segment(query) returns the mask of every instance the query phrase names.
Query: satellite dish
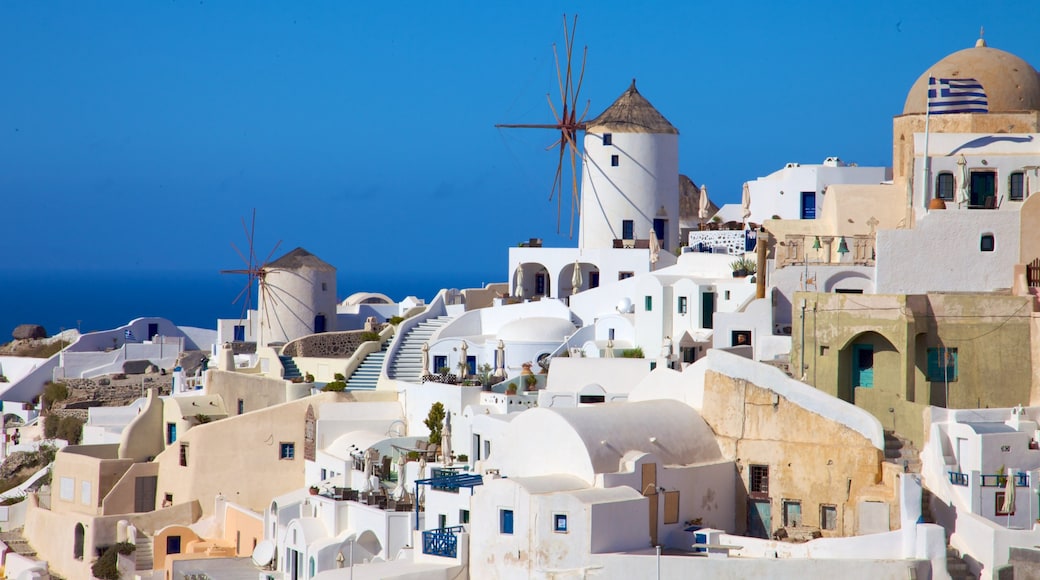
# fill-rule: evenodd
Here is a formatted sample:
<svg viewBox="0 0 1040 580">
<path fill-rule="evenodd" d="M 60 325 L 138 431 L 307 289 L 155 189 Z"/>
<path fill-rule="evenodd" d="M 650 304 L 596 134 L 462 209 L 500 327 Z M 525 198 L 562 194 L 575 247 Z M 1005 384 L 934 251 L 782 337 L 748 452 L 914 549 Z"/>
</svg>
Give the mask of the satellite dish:
<svg viewBox="0 0 1040 580">
<path fill-rule="evenodd" d="M 626 297 L 620 300 L 616 308 L 619 313 L 629 313 L 632 309 L 632 302 L 630 298 Z"/>
<path fill-rule="evenodd" d="M 251 558 L 255 565 L 262 568 L 270 564 L 274 557 L 276 549 L 275 544 L 270 540 L 265 539 L 259 542 L 254 549 Z"/>
</svg>

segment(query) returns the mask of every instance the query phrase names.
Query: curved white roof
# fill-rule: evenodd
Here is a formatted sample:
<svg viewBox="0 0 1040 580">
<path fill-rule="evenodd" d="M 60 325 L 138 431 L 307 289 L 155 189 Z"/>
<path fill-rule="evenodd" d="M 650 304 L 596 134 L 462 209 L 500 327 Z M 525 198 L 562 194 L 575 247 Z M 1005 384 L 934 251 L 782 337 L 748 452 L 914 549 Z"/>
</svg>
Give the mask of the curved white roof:
<svg viewBox="0 0 1040 580">
<path fill-rule="evenodd" d="M 394 304 L 394 301 L 386 295 L 381 293 L 367 292 L 356 292 L 343 300 L 340 304 L 346 306 L 364 304 Z"/>
<path fill-rule="evenodd" d="M 519 319 L 503 325 L 497 334 L 497 338 L 504 341 L 521 342 L 562 342 L 564 337 L 569 336 L 575 332 L 575 326 L 568 320 L 550 317 L 530 317 Z"/>
<path fill-rule="evenodd" d="M 664 465 L 686 465 L 723 460 L 722 454 L 713 433 L 694 408 L 671 400 L 655 400 L 631 403 L 610 403 L 578 408 L 537 408 L 526 411 L 512 422 L 491 460 L 508 477 L 525 477 L 555 474 L 570 474 L 593 485 L 596 474 L 619 472 L 625 456 L 634 451 L 653 454 Z M 538 453 L 542 449 L 552 449 L 554 453 Z"/>
<path fill-rule="evenodd" d="M 294 519 L 287 528 L 290 530 L 295 526 L 299 529 L 302 537 L 297 539 L 296 546 L 308 546 L 320 539 L 327 538 L 329 535 L 328 531 L 321 519 L 310 517 Z"/>
</svg>

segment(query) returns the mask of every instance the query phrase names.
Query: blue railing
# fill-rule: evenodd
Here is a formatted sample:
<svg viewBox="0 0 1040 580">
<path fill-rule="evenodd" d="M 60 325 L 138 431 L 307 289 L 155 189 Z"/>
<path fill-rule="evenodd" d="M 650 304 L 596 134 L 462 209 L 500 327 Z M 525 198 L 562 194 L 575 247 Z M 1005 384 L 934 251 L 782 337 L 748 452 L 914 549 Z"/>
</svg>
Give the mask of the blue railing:
<svg viewBox="0 0 1040 580">
<path fill-rule="evenodd" d="M 1002 474 L 985 474 L 981 476 L 981 487 L 1005 487 L 1007 483 L 1007 476 Z M 1015 473 L 1015 487 L 1028 487 L 1028 473 L 1024 472 Z"/>
<path fill-rule="evenodd" d="M 950 471 L 948 474 L 950 483 L 954 485 L 968 486 L 969 482 L 968 474 L 964 473 Z"/>
<path fill-rule="evenodd" d="M 457 558 L 457 534 L 464 530 L 463 526 L 453 526 L 451 527 L 429 530 L 423 532 L 423 553 L 429 555 L 433 555 L 452 558 Z"/>
</svg>

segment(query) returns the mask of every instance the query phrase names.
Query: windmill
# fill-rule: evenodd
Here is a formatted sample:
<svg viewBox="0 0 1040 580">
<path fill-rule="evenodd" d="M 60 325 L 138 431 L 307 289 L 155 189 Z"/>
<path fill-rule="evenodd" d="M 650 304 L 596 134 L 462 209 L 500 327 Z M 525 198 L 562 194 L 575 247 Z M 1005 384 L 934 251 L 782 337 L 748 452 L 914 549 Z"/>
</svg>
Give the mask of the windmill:
<svg viewBox="0 0 1040 580">
<path fill-rule="evenodd" d="M 257 345 L 263 345 L 264 327 L 270 318 L 269 307 L 274 298 L 272 290 L 268 286 L 266 279 L 268 274 L 271 270 L 268 266 L 272 257 L 280 245 L 281 239 L 277 242 L 262 262 L 257 259 L 254 243 L 255 239 L 255 225 L 256 211 L 254 207 L 248 228 L 243 217 L 242 225 L 248 244 L 248 251 L 246 255 L 231 241 L 232 247 L 245 264 L 246 268 L 221 270 L 221 274 L 244 274 L 248 277 L 244 286 L 232 303 L 235 304 L 244 298 L 239 323 L 248 317 L 248 313 L 252 305 L 252 289 L 255 282 L 258 287 L 258 301 L 257 310 L 260 318 Z"/>
<path fill-rule="evenodd" d="M 585 118 L 589 109 L 590 101 L 586 103 L 583 112 L 578 116 L 578 97 L 583 79 L 587 54 L 587 45 L 583 50 L 581 66 L 575 83 L 574 77 L 575 71 L 572 65 L 572 57 L 577 20 L 577 15 L 574 16 L 573 23 L 569 28 L 566 14 L 563 18 L 565 48 L 565 71 L 561 69 L 559 53 L 554 42 L 553 51 L 560 92 L 560 109 L 555 106 L 550 94 L 545 95 L 556 123 L 540 124 L 496 124 L 495 128 L 526 128 L 559 130 L 560 135 L 558 140 L 546 148 L 547 150 L 558 149 L 558 163 L 549 197 L 550 203 L 555 196 L 557 203 L 557 230 L 559 234 L 562 211 L 562 200 L 564 188 L 564 162 L 566 156 L 570 159 L 571 213 L 569 236 L 573 237 L 575 211 L 580 209 L 580 196 L 578 184 L 577 158 L 580 154 L 577 142 L 577 132 L 586 130 Z"/>
</svg>

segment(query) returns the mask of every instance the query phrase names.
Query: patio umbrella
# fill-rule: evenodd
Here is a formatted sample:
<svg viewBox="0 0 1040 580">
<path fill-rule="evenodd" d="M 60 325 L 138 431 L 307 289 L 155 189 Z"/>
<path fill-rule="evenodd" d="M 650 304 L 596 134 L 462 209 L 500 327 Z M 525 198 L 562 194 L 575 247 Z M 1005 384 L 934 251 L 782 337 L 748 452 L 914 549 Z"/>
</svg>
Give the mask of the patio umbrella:
<svg viewBox="0 0 1040 580">
<path fill-rule="evenodd" d="M 425 452 L 420 456 L 418 472 L 416 479 L 419 480 L 425 479 L 425 473 L 427 462 Z M 425 486 L 421 487 L 418 487 L 416 494 L 416 503 L 420 506 L 424 506 L 425 500 Z"/>
<path fill-rule="evenodd" d="M 424 342 L 421 349 L 421 363 L 422 369 L 421 376 L 426 376 L 430 374 L 429 367 L 429 346 L 428 342 Z"/>
<path fill-rule="evenodd" d="M 398 484 L 391 497 L 396 501 L 400 501 L 407 497 L 406 480 L 406 475 L 407 453 L 402 450 L 399 452 L 398 463 Z"/>
<path fill-rule="evenodd" d="M 1014 510 L 1016 501 L 1015 494 L 1015 475 L 1012 470 L 1008 470 L 1005 476 L 1005 490 L 1004 501 L 1002 507 L 1002 512 L 1008 514 L 1010 519 L 1010 515 Z"/>
<path fill-rule="evenodd" d="M 703 221 L 708 218 L 709 202 L 706 185 L 702 185 L 700 189 L 699 201 L 698 218 Z"/>
<path fill-rule="evenodd" d="M 503 341 L 499 339 L 497 347 L 497 367 L 495 372 L 495 376 L 504 378 L 506 374 L 505 363 L 505 346 Z"/>
<path fill-rule="evenodd" d="M 451 466 L 453 462 L 452 457 L 451 422 L 451 412 L 446 412 L 444 429 L 442 433 L 441 440 L 442 461 L 445 466 Z"/>
<path fill-rule="evenodd" d="M 658 261 L 661 248 L 660 242 L 657 237 L 655 230 L 652 227 L 649 233 L 649 240 L 650 260 L 651 264 L 656 264 Z"/>
<path fill-rule="evenodd" d="M 574 268 L 571 279 L 572 285 L 572 295 L 578 292 L 583 282 L 580 264 L 577 259 L 574 264 Z"/>
<path fill-rule="evenodd" d="M 514 294 L 518 298 L 523 299 L 524 295 L 523 290 L 523 272 L 522 265 L 517 268 L 516 279 L 516 285 Z"/>
<path fill-rule="evenodd" d="M 364 453 L 364 480 L 361 487 L 361 491 L 365 492 L 370 491 L 374 491 L 371 480 L 373 473 L 373 465 L 378 452 L 373 448 L 369 448 Z"/>
<path fill-rule="evenodd" d="M 745 223 L 751 215 L 751 199 L 749 183 L 744 181 L 742 193 L 742 213 Z"/>
<path fill-rule="evenodd" d="M 468 346 L 467 342 L 463 340 L 460 347 L 460 374 L 459 379 L 464 380 L 468 374 Z"/>
<path fill-rule="evenodd" d="M 966 204 L 969 200 L 969 182 L 970 174 L 965 156 L 961 155 L 957 162 L 959 168 L 960 180 L 958 191 L 958 205 Z"/>
<path fill-rule="evenodd" d="M 614 358 L 614 345 L 612 339 L 608 339 L 604 353 L 604 358 Z"/>
</svg>

